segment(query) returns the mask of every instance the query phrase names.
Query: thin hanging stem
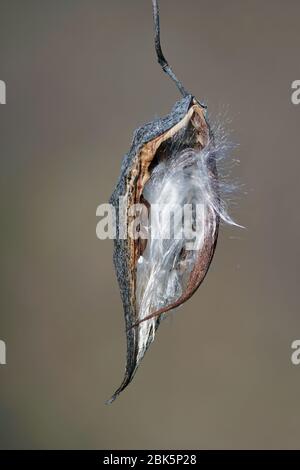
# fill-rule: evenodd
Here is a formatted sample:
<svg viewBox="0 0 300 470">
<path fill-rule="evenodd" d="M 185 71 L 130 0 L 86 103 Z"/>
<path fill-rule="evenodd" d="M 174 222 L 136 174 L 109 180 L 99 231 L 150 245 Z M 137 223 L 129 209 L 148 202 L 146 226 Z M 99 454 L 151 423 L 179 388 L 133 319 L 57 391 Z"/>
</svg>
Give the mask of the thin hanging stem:
<svg viewBox="0 0 300 470">
<path fill-rule="evenodd" d="M 183 97 L 189 95 L 182 84 L 178 79 L 169 65 L 166 59 L 163 54 L 161 47 L 160 40 L 160 30 L 159 11 L 158 0 L 152 0 L 153 12 L 154 25 L 155 37 L 155 48 L 158 62 L 161 66 L 163 70 L 175 83 Z"/>
</svg>

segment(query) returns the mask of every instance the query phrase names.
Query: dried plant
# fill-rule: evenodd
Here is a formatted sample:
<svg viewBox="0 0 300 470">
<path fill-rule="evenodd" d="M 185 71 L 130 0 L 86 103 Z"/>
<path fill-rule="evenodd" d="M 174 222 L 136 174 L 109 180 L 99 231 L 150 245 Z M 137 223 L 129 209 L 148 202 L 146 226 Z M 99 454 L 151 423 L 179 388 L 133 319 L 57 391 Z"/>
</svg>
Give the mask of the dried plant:
<svg viewBox="0 0 300 470">
<path fill-rule="evenodd" d="M 153 121 L 135 130 L 131 149 L 123 159 L 120 178 L 110 200 L 117 212 L 117 218 L 120 222 L 119 197 L 126 197 L 126 212 L 128 223 L 133 219 L 130 209 L 133 205 L 142 203 L 149 209 L 148 215 L 140 224 L 140 232 L 148 234 L 146 238 L 121 237 L 118 230 L 114 248 L 114 262 L 124 308 L 127 339 L 127 362 L 124 380 L 109 402 L 110 404 L 131 381 L 146 351 L 154 339 L 158 327 L 166 313 L 179 306 L 191 297 L 202 282 L 208 270 L 215 251 L 220 220 L 234 224 L 227 212 L 225 202 L 221 196 L 231 188 L 218 177 L 217 165 L 227 152 L 229 147 L 226 137 L 221 131 L 214 135 L 207 118 L 207 108 L 188 92 L 176 76 L 163 55 L 160 42 L 159 12 L 157 1 L 152 0 L 153 10 L 156 52 L 158 61 L 165 73 L 174 81 L 182 95 L 182 99 L 176 103 L 171 113 L 164 118 Z M 172 211 L 175 220 L 180 208 L 187 207 L 191 208 L 190 215 L 192 237 L 182 234 L 181 217 L 177 217 L 171 237 L 165 236 L 169 229 L 168 214 L 163 212 L 158 215 L 153 209 L 155 204 Z"/>
</svg>

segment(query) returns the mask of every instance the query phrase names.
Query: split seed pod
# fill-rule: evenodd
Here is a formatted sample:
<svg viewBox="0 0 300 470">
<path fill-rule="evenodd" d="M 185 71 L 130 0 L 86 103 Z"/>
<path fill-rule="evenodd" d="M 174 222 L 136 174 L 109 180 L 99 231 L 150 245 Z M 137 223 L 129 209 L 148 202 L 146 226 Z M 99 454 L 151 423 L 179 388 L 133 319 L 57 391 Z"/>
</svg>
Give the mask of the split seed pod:
<svg viewBox="0 0 300 470">
<path fill-rule="evenodd" d="M 145 353 L 152 342 L 161 320 L 166 313 L 182 304 L 192 296 L 203 280 L 208 270 L 215 250 L 221 213 L 214 143 L 214 139 L 206 117 L 206 107 L 184 89 L 162 54 L 160 43 L 159 16 L 157 1 L 153 0 L 153 7 L 155 30 L 155 43 L 158 60 L 163 69 L 175 82 L 183 96 L 175 105 L 171 113 L 164 118 L 153 121 L 135 130 L 131 149 L 123 159 L 120 178 L 110 200 L 116 211 L 117 217 L 117 235 L 114 245 L 114 262 L 124 310 L 127 340 L 127 362 L 124 380 L 109 402 L 113 401 L 118 395 L 131 381 Z M 196 234 L 196 243 L 192 250 L 188 249 L 186 238 L 158 239 L 153 236 L 154 227 L 164 230 L 164 220 L 157 220 L 152 213 L 152 204 L 170 202 L 174 205 L 201 203 L 201 236 Z M 150 210 L 148 216 L 141 225 L 148 235 L 146 240 L 142 238 L 124 237 L 119 228 L 121 220 L 125 219 L 128 227 L 132 220 L 131 207 L 136 204 L 144 204 Z M 124 214 L 120 209 L 120 198 L 125 198 Z M 195 214 L 192 218 L 195 223 Z"/>
</svg>

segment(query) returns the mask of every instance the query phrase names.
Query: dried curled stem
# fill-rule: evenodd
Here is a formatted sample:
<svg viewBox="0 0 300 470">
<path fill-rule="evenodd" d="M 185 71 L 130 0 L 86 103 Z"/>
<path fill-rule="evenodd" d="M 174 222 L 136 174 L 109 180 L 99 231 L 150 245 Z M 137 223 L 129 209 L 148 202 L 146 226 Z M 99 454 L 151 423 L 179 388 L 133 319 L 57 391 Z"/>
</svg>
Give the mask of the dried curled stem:
<svg viewBox="0 0 300 470">
<path fill-rule="evenodd" d="M 176 76 L 172 69 L 168 63 L 163 53 L 161 48 L 160 37 L 160 28 L 159 11 L 158 0 L 152 0 L 153 12 L 154 25 L 155 39 L 155 48 L 158 62 L 161 66 L 163 70 L 175 83 L 183 97 L 185 97 L 189 94 L 185 89 L 181 82 Z"/>
</svg>

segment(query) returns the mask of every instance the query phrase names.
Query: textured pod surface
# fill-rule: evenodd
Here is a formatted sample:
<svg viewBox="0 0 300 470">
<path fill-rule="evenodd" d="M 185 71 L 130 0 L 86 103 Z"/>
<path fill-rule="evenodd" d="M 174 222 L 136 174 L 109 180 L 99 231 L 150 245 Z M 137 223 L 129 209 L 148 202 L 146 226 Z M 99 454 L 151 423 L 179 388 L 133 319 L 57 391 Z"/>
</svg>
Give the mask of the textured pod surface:
<svg viewBox="0 0 300 470">
<path fill-rule="evenodd" d="M 127 340 L 127 360 L 124 380 L 109 402 L 113 401 L 117 396 L 131 381 L 143 356 L 153 340 L 163 314 L 182 304 L 192 295 L 202 282 L 209 267 L 214 251 L 218 233 L 219 217 L 212 204 L 208 204 L 204 217 L 206 226 L 203 242 L 198 248 L 192 260 L 193 266 L 185 271 L 186 257 L 182 248 L 174 258 L 172 273 L 180 273 L 181 290 L 169 295 L 164 295 L 157 301 L 155 290 L 159 287 L 155 281 L 157 273 L 152 269 L 145 271 L 138 270 L 137 266 L 145 247 L 141 245 L 141 241 L 128 237 L 124 239 L 120 237 L 119 228 L 117 222 L 117 236 L 114 246 L 114 263 L 124 309 Z M 126 196 L 126 206 L 125 211 L 129 211 L 130 206 L 145 201 L 143 191 L 161 160 L 171 159 L 172 169 L 176 167 L 186 149 L 193 152 L 195 158 L 200 158 L 202 150 L 212 145 L 213 138 L 206 119 L 206 108 L 189 95 L 176 103 L 171 113 L 164 118 L 153 121 L 135 130 L 131 150 L 124 156 L 119 180 L 110 200 L 116 211 L 118 223 L 120 218 L 119 209 L 119 198 Z M 214 155 L 211 151 L 206 155 L 205 170 L 217 181 Z M 147 290 L 151 293 L 146 297 L 151 299 L 147 304 L 143 303 Z M 178 174 L 188 165 L 184 164 L 178 170 Z M 151 274 L 155 282 L 149 286 Z M 148 253 L 148 265 L 152 263 L 151 257 Z M 167 282 L 171 273 L 163 278 Z M 189 185 L 190 176 L 185 184 Z M 218 188 L 214 188 L 215 194 Z"/>
</svg>

